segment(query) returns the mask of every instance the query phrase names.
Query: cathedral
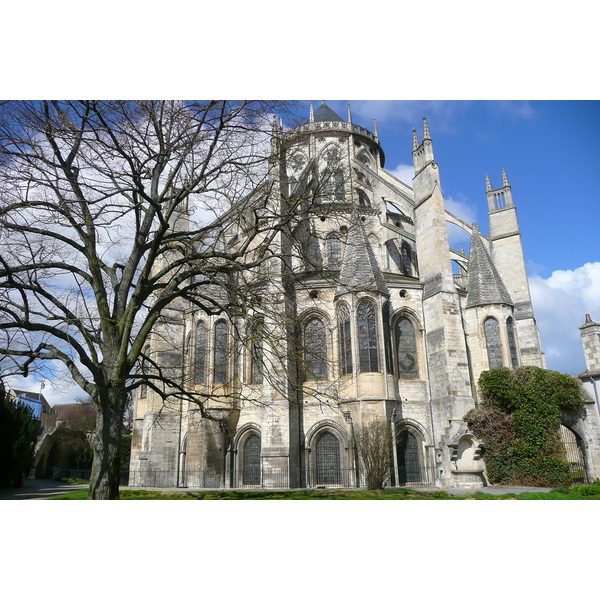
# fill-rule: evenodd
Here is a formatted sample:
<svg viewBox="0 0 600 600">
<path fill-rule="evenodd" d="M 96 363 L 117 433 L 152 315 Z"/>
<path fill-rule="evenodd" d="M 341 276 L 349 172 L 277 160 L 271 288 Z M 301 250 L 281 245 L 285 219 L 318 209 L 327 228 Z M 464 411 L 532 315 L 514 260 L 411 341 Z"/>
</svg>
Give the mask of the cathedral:
<svg viewBox="0 0 600 600">
<path fill-rule="evenodd" d="M 167 405 L 144 385 L 136 397 L 129 485 L 228 488 L 258 487 L 287 488 L 349 487 L 365 485 L 354 433 L 377 419 L 388 422 L 394 439 L 389 476 L 390 484 L 477 488 L 487 484 L 480 442 L 468 429 L 462 417 L 476 405 L 478 377 L 486 369 L 527 365 L 546 367 L 532 307 L 515 201 L 506 172 L 502 171 L 500 187 L 485 176 L 489 226 L 487 236 L 446 209 L 433 142 L 425 116 L 419 133 L 413 129 L 414 179 L 404 183 L 385 169 L 385 157 L 374 122 L 373 132 L 353 122 L 350 106 L 345 120 L 323 103 L 299 126 L 286 130 L 275 123 L 271 147 L 278 166 L 270 174 L 269 193 L 274 199 L 304 197 L 313 199 L 306 211 L 294 213 L 289 232 L 279 231 L 271 244 L 279 250 L 261 292 L 262 304 L 236 317 L 182 305 L 169 328 L 163 323 L 151 336 L 147 351 L 160 359 L 166 339 L 182 350 L 186 384 L 206 397 L 202 408 L 186 401 Z M 447 222 L 459 227 L 472 236 L 468 253 L 449 246 Z M 237 219 L 224 229 L 229 247 L 244 240 L 245 219 Z"/>
</svg>

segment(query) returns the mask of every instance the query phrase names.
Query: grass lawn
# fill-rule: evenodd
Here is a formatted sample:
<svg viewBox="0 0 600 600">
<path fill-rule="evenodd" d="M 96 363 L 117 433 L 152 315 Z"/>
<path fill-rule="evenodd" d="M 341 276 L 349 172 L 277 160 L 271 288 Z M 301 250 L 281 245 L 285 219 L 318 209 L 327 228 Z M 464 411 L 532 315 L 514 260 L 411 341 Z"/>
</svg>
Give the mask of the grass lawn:
<svg viewBox="0 0 600 600">
<path fill-rule="evenodd" d="M 363 490 L 311 490 L 277 491 L 258 490 L 246 491 L 227 490 L 217 491 L 184 491 L 178 492 L 136 489 L 123 489 L 120 493 L 121 500 L 273 500 L 466 500 L 575 500 L 600 499 L 600 480 L 590 485 L 575 485 L 570 488 L 558 489 L 546 493 L 540 492 L 530 492 L 515 494 L 494 495 L 479 491 L 463 496 L 451 496 L 443 490 L 430 492 L 413 490 L 409 488 L 387 489 L 377 491 Z M 86 500 L 88 490 L 82 489 L 50 498 L 52 500 Z"/>
</svg>

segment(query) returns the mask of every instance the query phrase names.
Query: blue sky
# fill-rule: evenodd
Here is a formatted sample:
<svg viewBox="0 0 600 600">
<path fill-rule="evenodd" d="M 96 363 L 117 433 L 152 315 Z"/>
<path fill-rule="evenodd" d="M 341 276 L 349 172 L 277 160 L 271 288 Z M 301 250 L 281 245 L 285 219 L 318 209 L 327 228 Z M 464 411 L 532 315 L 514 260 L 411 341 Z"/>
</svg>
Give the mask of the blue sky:
<svg viewBox="0 0 600 600">
<path fill-rule="evenodd" d="M 600 322 L 600 246 L 597 229 L 600 218 L 600 191 L 598 187 L 600 168 L 600 101 L 380 101 L 326 100 L 327 104 L 345 120 L 349 101 L 352 109 L 353 121 L 372 130 L 374 117 L 386 158 L 386 168 L 407 180 L 412 164 L 412 127 L 422 139 L 422 116 L 426 115 L 433 141 L 435 157 L 440 169 L 442 188 L 450 209 L 469 222 L 476 220 L 484 234 L 488 231 L 485 174 L 489 174 L 493 187 L 501 187 L 503 167 L 510 182 L 521 228 L 534 308 L 549 368 L 576 375 L 585 369 L 578 328 L 584 322 L 586 312 Z M 314 100 L 315 109 L 322 100 Z"/>
</svg>

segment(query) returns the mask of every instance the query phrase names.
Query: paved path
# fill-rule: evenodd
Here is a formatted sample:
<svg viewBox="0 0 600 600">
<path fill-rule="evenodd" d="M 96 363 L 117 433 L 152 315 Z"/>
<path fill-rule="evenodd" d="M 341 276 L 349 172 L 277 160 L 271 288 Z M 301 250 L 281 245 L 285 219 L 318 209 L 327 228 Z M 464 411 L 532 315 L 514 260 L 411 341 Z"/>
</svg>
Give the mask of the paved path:
<svg viewBox="0 0 600 600">
<path fill-rule="evenodd" d="M 544 487 L 520 487 L 498 486 L 488 486 L 483 488 L 473 489 L 451 488 L 421 487 L 415 487 L 414 489 L 421 491 L 444 491 L 453 496 L 462 496 L 472 494 L 479 492 L 492 495 L 519 494 L 529 492 L 550 492 L 552 488 Z"/>
<path fill-rule="evenodd" d="M 4 488 L 0 489 L 0 500 L 19 500 L 44 499 L 78 489 L 86 489 L 88 484 L 70 484 L 46 480 L 26 479 L 23 488 Z"/>
</svg>

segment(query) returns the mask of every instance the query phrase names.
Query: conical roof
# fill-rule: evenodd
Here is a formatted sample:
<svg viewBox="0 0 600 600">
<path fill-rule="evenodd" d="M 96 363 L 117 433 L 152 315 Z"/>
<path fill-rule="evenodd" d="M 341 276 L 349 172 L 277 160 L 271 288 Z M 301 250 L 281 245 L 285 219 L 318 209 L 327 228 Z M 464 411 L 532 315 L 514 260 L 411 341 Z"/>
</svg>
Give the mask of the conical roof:
<svg viewBox="0 0 600 600">
<path fill-rule="evenodd" d="M 348 232 L 342 264 L 340 271 L 338 286 L 336 292 L 336 296 L 350 292 L 365 291 L 374 291 L 389 296 L 389 292 L 379 267 L 372 247 L 367 237 L 361 221 L 356 218 L 355 223 Z"/>
<path fill-rule="evenodd" d="M 323 102 L 314 112 L 314 116 L 313 117 L 315 122 L 323 122 L 328 121 L 337 122 L 341 122 L 345 121 Z"/>
<path fill-rule="evenodd" d="M 506 304 L 513 305 L 511 298 L 496 268 L 482 239 L 476 224 L 474 224 L 470 248 L 466 289 L 467 293 L 466 308 L 494 304 Z"/>
</svg>

